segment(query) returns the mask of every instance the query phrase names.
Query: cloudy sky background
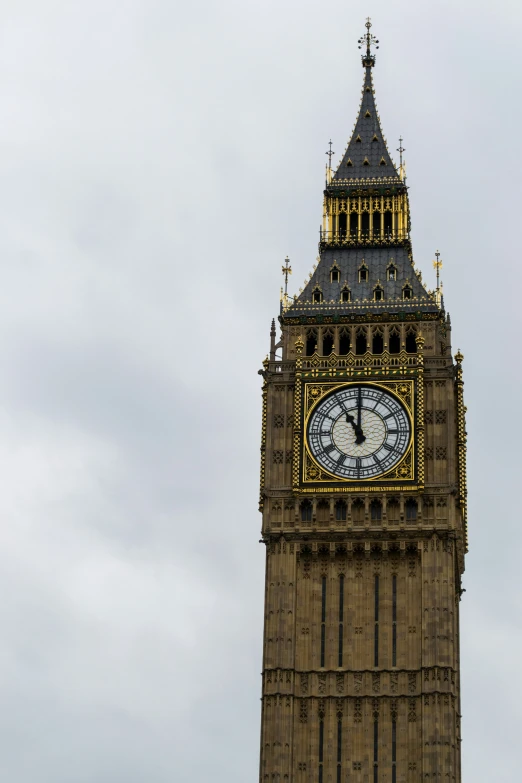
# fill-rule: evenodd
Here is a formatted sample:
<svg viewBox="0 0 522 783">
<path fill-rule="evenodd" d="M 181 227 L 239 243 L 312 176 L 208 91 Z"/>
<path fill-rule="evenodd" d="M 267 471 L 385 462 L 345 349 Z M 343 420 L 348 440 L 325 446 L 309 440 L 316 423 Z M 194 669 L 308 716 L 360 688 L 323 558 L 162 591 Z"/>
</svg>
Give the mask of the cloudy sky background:
<svg viewBox="0 0 522 783">
<path fill-rule="evenodd" d="M 260 421 L 260 363 L 268 349 L 270 320 L 278 311 L 281 260 L 289 253 L 294 271 L 292 290 L 298 289 L 315 260 L 327 141 L 341 154 L 355 120 L 363 74 L 356 45 L 369 13 L 381 45 L 374 75 L 382 125 L 394 157 L 400 133 L 406 148 L 416 264 L 433 285 L 433 251 L 442 251 L 445 300 L 452 317 L 454 346 L 463 350 L 469 419 L 470 543 L 462 608 L 464 781 L 510 783 L 520 776 L 521 677 L 520 486 L 521 164 L 522 9 L 515 0 L 373 3 L 368 6 L 291 0 L 236 1 L 100 0 L 4 0 L 0 4 L 0 514 L 0 779 L 20 783 L 243 783 L 257 779 L 264 553 L 257 504 Z"/>
</svg>

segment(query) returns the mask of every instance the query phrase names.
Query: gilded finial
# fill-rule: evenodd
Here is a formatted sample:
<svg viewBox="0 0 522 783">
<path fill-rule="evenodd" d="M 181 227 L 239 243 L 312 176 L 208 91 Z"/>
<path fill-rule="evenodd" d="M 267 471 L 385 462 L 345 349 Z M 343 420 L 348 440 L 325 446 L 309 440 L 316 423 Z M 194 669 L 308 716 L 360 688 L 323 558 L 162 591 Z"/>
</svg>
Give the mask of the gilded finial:
<svg viewBox="0 0 522 783">
<path fill-rule="evenodd" d="M 442 261 L 440 261 L 440 252 L 437 250 L 435 253 L 436 259 L 433 263 L 433 266 L 436 270 L 437 285 L 436 286 L 436 301 L 439 306 L 441 305 L 441 290 L 442 286 L 440 282 L 440 270 L 442 267 Z"/>
<path fill-rule="evenodd" d="M 459 348 L 457 354 L 455 354 L 455 359 L 457 363 L 457 364 L 461 364 L 464 358 L 463 354 L 461 352 Z"/>
<path fill-rule="evenodd" d="M 406 183 L 406 165 L 403 161 L 403 154 L 406 150 L 402 144 L 403 140 L 402 135 L 399 139 L 400 146 L 396 150 L 399 152 L 400 158 L 399 177 Z"/>
<path fill-rule="evenodd" d="M 370 17 L 368 17 L 365 24 L 367 30 L 366 34 L 359 39 L 358 44 L 360 50 L 365 44 L 366 48 L 366 53 L 362 55 L 362 61 L 363 67 L 373 67 L 375 64 L 375 57 L 370 50 L 373 45 L 377 50 L 379 47 L 379 42 L 370 32 L 372 25 Z"/>
<path fill-rule="evenodd" d="M 304 342 L 301 336 L 299 336 L 295 342 L 295 346 L 297 354 L 301 354 L 302 351 L 304 347 Z"/>
</svg>

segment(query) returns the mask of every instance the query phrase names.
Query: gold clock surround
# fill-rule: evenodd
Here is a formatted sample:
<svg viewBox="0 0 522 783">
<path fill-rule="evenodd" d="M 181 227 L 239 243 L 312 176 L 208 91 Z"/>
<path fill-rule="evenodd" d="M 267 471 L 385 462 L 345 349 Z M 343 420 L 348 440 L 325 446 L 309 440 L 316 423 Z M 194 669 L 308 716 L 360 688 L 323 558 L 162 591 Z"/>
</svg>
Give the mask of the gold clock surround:
<svg viewBox="0 0 522 783">
<path fill-rule="evenodd" d="M 337 489 L 343 492 L 356 491 L 363 486 L 368 490 L 368 485 L 375 485 L 376 489 L 381 489 L 384 484 L 399 482 L 411 489 L 416 482 L 416 445 L 417 441 L 415 423 L 416 396 L 414 380 L 382 380 L 376 381 L 363 379 L 359 381 L 303 382 L 303 414 L 301 446 L 301 454 L 297 455 L 300 461 L 300 483 L 303 491 L 312 486 L 315 492 L 321 484 L 330 486 L 334 483 L 340 485 Z M 379 476 L 363 479 L 352 479 L 340 477 L 330 473 L 319 464 L 311 453 L 306 435 L 309 420 L 319 402 L 335 390 L 361 384 L 381 389 L 395 396 L 404 408 L 409 419 L 411 430 L 409 444 L 404 454 L 390 470 Z"/>
</svg>

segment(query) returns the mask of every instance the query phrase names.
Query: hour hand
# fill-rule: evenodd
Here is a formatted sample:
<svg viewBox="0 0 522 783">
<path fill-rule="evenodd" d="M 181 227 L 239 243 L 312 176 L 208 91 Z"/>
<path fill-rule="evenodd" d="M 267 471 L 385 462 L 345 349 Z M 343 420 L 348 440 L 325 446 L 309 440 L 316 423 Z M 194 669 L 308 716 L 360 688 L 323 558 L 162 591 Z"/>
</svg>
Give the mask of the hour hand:
<svg viewBox="0 0 522 783">
<path fill-rule="evenodd" d="M 363 433 L 362 427 L 357 423 L 355 423 L 355 417 L 346 412 L 346 421 L 351 424 L 355 434 L 356 438 L 355 442 L 358 445 L 362 444 L 366 439 Z"/>
</svg>

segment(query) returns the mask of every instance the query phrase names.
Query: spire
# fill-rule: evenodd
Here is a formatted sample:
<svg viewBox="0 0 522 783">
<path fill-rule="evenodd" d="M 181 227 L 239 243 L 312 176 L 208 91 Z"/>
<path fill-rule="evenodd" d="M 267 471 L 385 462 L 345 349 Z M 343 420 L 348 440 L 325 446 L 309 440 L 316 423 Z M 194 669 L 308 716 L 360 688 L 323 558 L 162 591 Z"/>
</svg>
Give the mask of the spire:
<svg viewBox="0 0 522 783">
<path fill-rule="evenodd" d="M 367 34 L 359 39 L 359 48 L 365 47 L 365 51 L 362 57 L 362 63 L 365 70 L 360 108 L 354 131 L 339 165 L 332 179 L 334 185 L 352 179 L 399 179 L 399 175 L 393 163 L 385 142 L 382 131 L 375 101 L 372 74 L 372 69 L 375 64 L 375 57 L 371 50 L 374 45 L 378 49 L 378 40 L 370 33 L 371 23 L 369 17 L 366 22 Z"/>
</svg>

